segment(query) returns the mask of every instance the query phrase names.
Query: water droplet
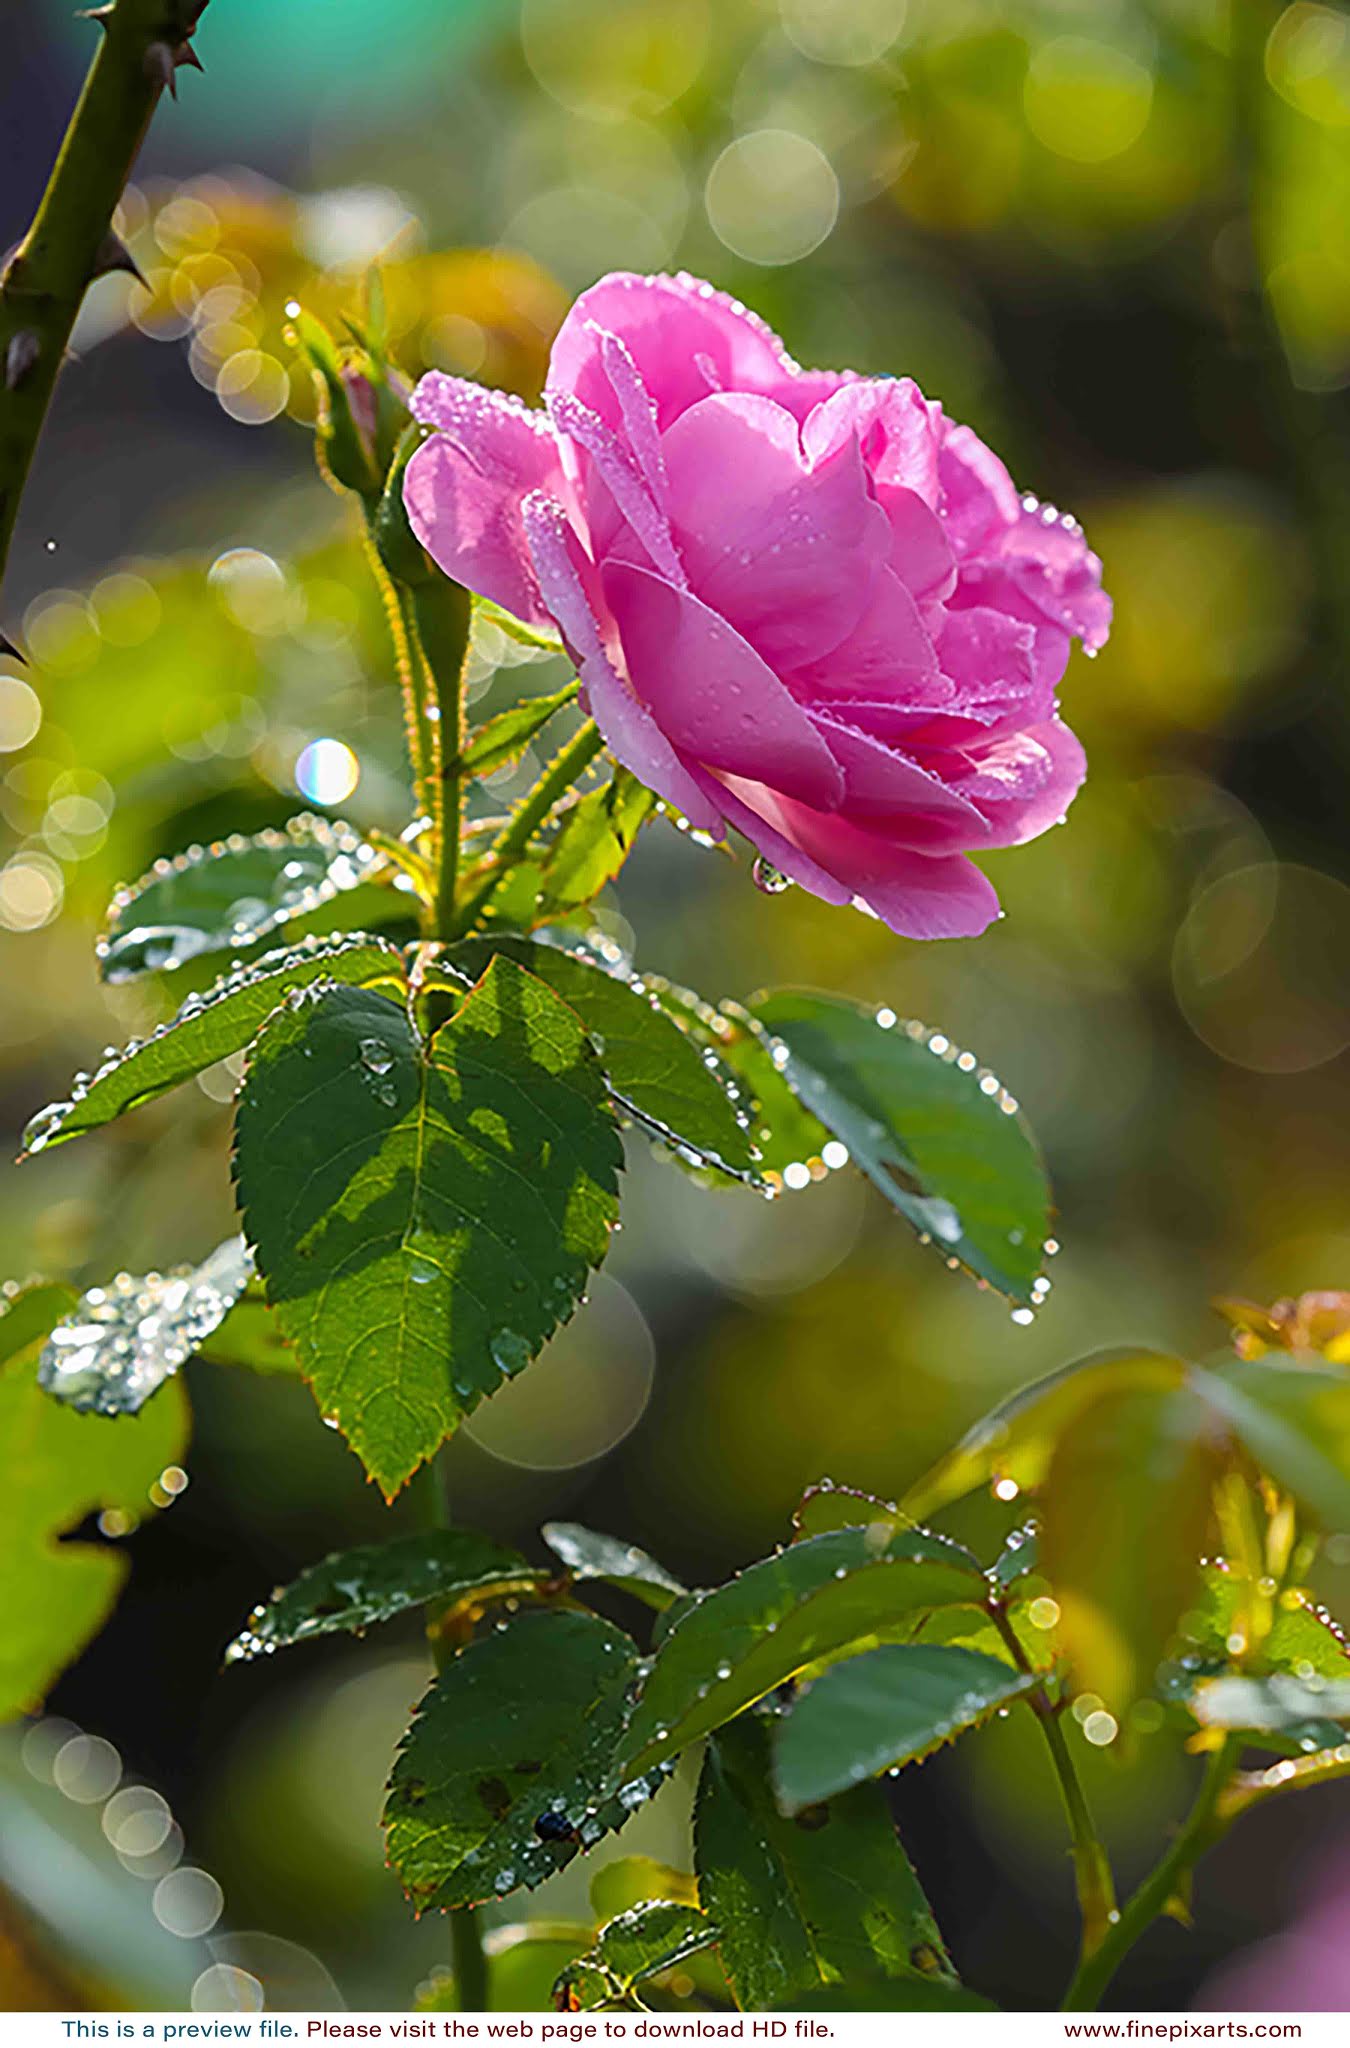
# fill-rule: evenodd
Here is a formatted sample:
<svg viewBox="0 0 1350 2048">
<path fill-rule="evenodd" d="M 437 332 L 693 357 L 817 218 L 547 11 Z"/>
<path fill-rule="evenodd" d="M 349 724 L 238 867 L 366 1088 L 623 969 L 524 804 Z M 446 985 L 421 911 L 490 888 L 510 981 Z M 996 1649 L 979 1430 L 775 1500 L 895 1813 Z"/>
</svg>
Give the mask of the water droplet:
<svg viewBox="0 0 1350 2048">
<path fill-rule="evenodd" d="M 792 887 L 792 880 L 762 856 L 756 856 L 752 868 L 752 879 L 756 888 L 766 895 L 777 895 L 785 892 Z"/>
</svg>

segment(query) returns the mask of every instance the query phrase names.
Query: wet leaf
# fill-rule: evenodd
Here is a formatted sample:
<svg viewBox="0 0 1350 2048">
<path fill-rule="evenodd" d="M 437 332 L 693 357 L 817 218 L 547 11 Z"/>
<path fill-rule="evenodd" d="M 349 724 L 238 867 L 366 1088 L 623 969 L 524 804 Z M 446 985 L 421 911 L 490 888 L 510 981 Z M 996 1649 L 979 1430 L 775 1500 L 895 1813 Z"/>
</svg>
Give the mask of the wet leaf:
<svg viewBox="0 0 1350 2048">
<path fill-rule="evenodd" d="M 591 901 L 618 873 L 630 854 L 638 831 L 654 809 L 657 799 L 625 769 L 618 768 L 609 782 L 579 799 L 566 811 L 543 865 L 542 898 L 546 913 L 564 913 Z"/>
<path fill-rule="evenodd" d="M 245 1661 L 314 1637 L 339 1632 L 357 1633 L 429 1602 L 452 1603 L 471 1598 L 486 1600 L 537 1589 L 549 1576 L 518 1553 L 471 1531 L 437 1529 L 329 1554 L 253 1611 L 246 1626 L 225 1651 L 226 1663 Z"/>
<path fill-rule="evenodd" d="M 640 1982 L 671 1969 L 719 1940 L 719 1928 L 696 1906 L 649 1900 L 622 1913 L 601 1929 L 591 1948 L 560 1974 L 554 1987 L 554 2003 L 560 2011 L 595 2011 L 626 1997 Z"/>
<path fill-rule="evenodd" d="M 776 1809 L 769 1781 L 770 1739 L 766 1722 L 749 1716 L 720 1731 L 709 1744 L 695 1810 L 695 1857 L 704 1907 L 721 1927 L 721 1954 L 740 2006 L 757 2012 L 826 1984 L 862 1975 L 951 1974 L 941 1937 L 891 1821 L 881 1789 L 868 1784 L 790 1819 Z"/>
<path fill-rule="evenodd" d="M 697 1154 L 696 1164 L 714 1166 L 740 1179 L 756 1178 L 748 1135 L 725 1088 L 691 1041 L 649 996 L 641 980 L 610 972 L 585 951 L 506 937 L 497 942 L 476 941 L 449 950 L 448 963 L 471 977 L 480 973 L 492 950 L 501 951 L 546 982 L 577 1012 L 592 1038 L 619 1105 L 670 1146 Z"/>
<path fill-rule="evenodd" d="M 751 1138 L 759 1153 L 760 1171 L 775 1185 L 785 1185 L 784 1175 L 820 1158 L 831 1135 L 794 1092 L 774 1060 L 768 1035 L 741 1005 L 725 1000 L 716 1008 L 692 992 L 648 974 L 643 979 L 671 1015 L 716 1061 L 726 1080 L 740 1090 L 751 1117 Z"/>
<path fill-rule="evenodd" d="M 838 997 L 782 990 L 756 999 L 751 1012 L 786 1055 L 782 1070 L 788 1083 L 923 1239 L 1017 1302 L 1030 1302 L 1042 1264 L 1051 1200 L 1044 1166 L 1029 1128 L 999 1080 L 935 1031 Z"/>
<path fill-rule="evenodd" d="M 67 1406 L 111 1416 L 135 1414 L 217 1329 L 245 1289 L 252 1274 L 252 1260 L 240 1236 L 223 1241 L 202 1263 L 141 1276 L 120 1274 L 110 1283 L 89 1289 L 51 1331 L 39 1359 L 38 1380 L 43 1390 Z"/>
<path fill-rule="evenodd" d="M 118 891 L 110 907 L 108 925 L 98 947 L 103 978 L 114 983 L 151 971 L 176 969 L 203 952 L 244 949 L 263 940 L 290 921 L 309 915 L 329 900 L 372 880 L 380 865 L 377 854 L 350 825 L 306 814 L 291 821 L 284 830 L 269 829 L 249 837 L 241 835 L 164 860 L 137 882 Z"/>
<path fill-rule="evenodd" d="M 501 633 L 507 640 L 541 658 L 561 655 L 565 652 L 560 635 L 550 629 L 539 628 L 519 619 L 494 602 L 475 594 L 472 601 L 473 622 L 477 639 L 481 628 L 485 627 Z M 570 688 L 574 696 L 577 687 L 574 683 Z"/>
<path fill-rule="evenodd" d="M 924 1530 L 846 1529 L 804 1540 L 754 1565 L 724 1585 L 692 1601 L 660 1643 L 624 1741 L 623 1760 L 626 1771 L 642 1770 L 724 1723 L 806 1665 L 911 1613 L 950 1604 L 983 1605 L 989 1589 L 975 1559 L 959 1545 Z"/>
<path fill-rule="evenodd" d="M 908 1490 L 901 1503 L 906 1514 L 926 1518 L 981 1486 L 998 1483 L 1009 1489 L 1006 1497 L 1040 1486 L 1059 1437 L 1077 1416 L 1106 1395 L 1123 1388 L 1176 1388 L 1185 1381 L 1188 1369 L 1181 1359 L 1147 1350 L 1099 1353 L 1060 1369 L 1014 1392 L 974 1425 L 954 1448 Z"/>
<path fill-rule="evenodd" d="M 557 712 L 576 700 L 579 685 L 575 680 L 559 690 L 546 695 L 527 698 L 488 720 L 472 734 L 461 757 L 461 769 L 476 777 L 486 776 L 518 759 L 530 743 Z"/>
<path fill-rule="evenodd" d="M 1350 1634 L 1303 1590 L 1290 1588 L 1276 1595 L 1273 1580 L 1258 1586 L 1241 1570 L 1221 1562 L 1205 1565 L 1202 1574 L 1203 1590 L 1183 1618 L 1181 1637 L 1187 1651 L 1220 1665 L 1239 1653 L 1249 1667 L 1261 1672 L 1283 1672 L 1303 1678 L 1350 1678 Z M 1258 1617 L 1269 1624 L 1259 1631 L 1253 1626 Z"/>
<path fill-rule="evenodd" d="M 1069 1423 L 1058 1438 L 1042 1492 L 1040 1550 L 1060 1608 L 1059 1635 L 1081 1686 L 1097 1693 L 1117 1716 L 1145 1689 L 1198 1584 L 1198 1562 L 1211 1516 L 1212 1493 L 1223 1448 L 1207 1406 L 1190 1389 L 1124 1386 L 1103 1394 Z"/>
<path fill-rule="evenodd" d="M 203 1341 L 199 1354 L 214 1365 L 245 1368 L 262 1374 L 296 1376 L 301 1369 L 295 1351 L 286 1341 L 276 1315 L 268 1307 L 256 1276 L 218 1328 Z"/>
<path fill-rule="evenodd" d="M 1263 1678 L 1225 1676 L 1197 1686 L 1191 1698 L 1192 1711 L 1203 1726 L 1281 1735 L 1295 1733 L 1314 1723 L 1338 1724 L 1350 1721 L 1350 1681 L 1302 1680 L 1279 1674 Z"/>
<path fill-rule="evenodd" d="M 1350 1368 L 1315 1356 L 1270 1354 L 1251 1360 L 1223 1359 L 1195 1373 L 1195 1383 L 1206 1400 L 1219 1412 L 1254 1462 L 1329 1531 L 1350 1531 Z"/>
<path fill-rule="evenodd" d="M 549 1522 L 540 1530 L 544 1540 L 567 1568 L 580 1581 L 598 1580 L 628 1592 L 658 1612 L 667 1609 L 673 1600 L 684 1595 L 685 1587 L 644 1551 L 612 1537 L 592 1531 L 577 1523 Z"/>
<path fill-rule="evenodd" d="M 576 1014 L 546 985 L 499 955 L 453 1017 L 425 1044 L 402 1007 L 373 992 L 314 985 L 273 1016 L 254 1049 L 236 1118 L 236 1177 L 242 1211 L 270 1301 L 320 1403 L 389 1497 L 483 1397 L 524 1368 L 576 1305 L 616 1221 L 621 1148 L 598 1062 Z"/>
<path fill-rule="evenodd" d="M 0 1634 L 0 1721 L 36 1708 L 55 1679 L 79 1654 L 109 1614 L 126 1576 L 129 1561 L 112 1544 L 69 1540 L 91 1513 L 111 1512 L 125 1532 L 151 1511 L 150 1488 L 185 1453 L 190 1418 L 181 1387 L 172 1387 L 141 1416 L 117 1419 L 78 1414 L 47 1397 L 37 1385 L 34 1353 L 63 1308 L 62 1290 L 40 1283 L 9 1297 L 0 1316 L 0 1462 L 6 1477 L 0 1493 L 0 1599 L 5 1621 Z"/>
<path fill-rule="evenodd" d="M 290 990 L 322 979 L 356 984 L 402 979 L 401 955 L 383 941 L 365 935 L 332 941 L 316 940 L 263 955 L 252 967 L 221 977 L 207 992 L 187 996 L 173 1019 L 157 1028 L 147 1040 L 131 1040 L 120 1052 L 112 1052 L 92 1077 L 78 1077 L 70 1099 L 49 1105 L 31 1120 L 24 1133 L 25 1157 L 91 1131 L 175 1088 L 219 1061 L 243 1050 Z"/>
<path fill-rule="evenodd" d="M 916 1761 L 1031 1690 L 1038 1681 L 1005 1662 L 964 1648 L 921 1645 L 886 1645 L 835 1665 L 817 1677 L 780 1722 L 775 1746 L 774 1780 L 780 1803 L 788 1813 L 825 1800 L 892 1767 Z"/>
<path fill-rule="evenodd" d="M 888 1524 L 894 1527 L 908 1526 L 908 1518 L 901 1515 L 897 1505 L 863 1491 L 822 1480 L 807 1489 L 793 1514 L 793 1527 L 796 1538 L 813 1536 L 841 1528 L 873 1527 Z"/>
<path fill-rule="evenodd" d="M 1005 1592 L 1023 1578 L 1039 1570 L 1039 1529 L 1037 1523 L 1027 1523 L 1009 1532 L 999 1555 L 989 1570 L 989 1576 L 999 1590 Z"/>
<path fill-rule="evenodd" d="M 611 1791 L 613 1758 L 637 1665 L 636 1649 L 623 1633 L 587 1613 L 530 1613 L 470 1644 L 443 1670 L 422 1701 L 394 1763 L 384 1815 L 389 1859 L 418 1910 L 474 1904 L 538 1884 L 623 1822 L 659 1785 L 661 1772 L 649 1773 L 617 1798 Z"/>
</svg>

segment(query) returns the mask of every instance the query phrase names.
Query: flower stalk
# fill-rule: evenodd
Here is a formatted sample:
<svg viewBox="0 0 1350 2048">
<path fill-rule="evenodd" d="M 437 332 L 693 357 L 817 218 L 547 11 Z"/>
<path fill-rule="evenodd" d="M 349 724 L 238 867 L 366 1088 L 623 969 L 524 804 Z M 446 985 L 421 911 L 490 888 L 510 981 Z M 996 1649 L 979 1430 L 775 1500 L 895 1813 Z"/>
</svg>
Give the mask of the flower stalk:
<svg viewBox="0 0 1350 2048">
<path fill-rule="evenodd" d="M 528 850 L 531 839 L 553 810 L 603 749 L 604 739 L 593 721 L 588 720 L 560 751 L 493 844 L 486 858 L 486 877 L 459 908 L 450 937 L 459 937 L 471 930 L 511 868 Z"/>
<path fill-rule="evenodd" d="M 76 318 L 90 283 L 110 270 L 127 268 L 131 261 L 113 229 L 113 217 L 154 110 L 166 86 L 173 93 L 176 69 L 195 60 L 190 42 L 208 0 L 113 0 L 92 12 L 100 30 L 99 45 L 32 224 L 0 273 L 0 580 L 4 571 L 22 496 Z"/>
</svg>

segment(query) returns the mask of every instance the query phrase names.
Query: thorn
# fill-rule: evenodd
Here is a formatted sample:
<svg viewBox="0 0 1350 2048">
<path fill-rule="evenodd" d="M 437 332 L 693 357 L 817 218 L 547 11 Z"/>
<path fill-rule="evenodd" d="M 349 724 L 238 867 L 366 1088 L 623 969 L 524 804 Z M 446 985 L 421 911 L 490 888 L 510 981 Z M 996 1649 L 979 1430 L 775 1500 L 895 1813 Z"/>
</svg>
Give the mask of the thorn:
<svg viewBox="0 0 1350 2048">
<path fill-rule="evenodd" d="M 148 289 L 147 282 L 130 251 L 115 231 L 110 230 L 97 250 L 90 281 L 115 272 L 126 272 Z"/>
<path fill-rule="evenodd" d="M 179 67 L 186 66 L 204 72 L 205 68 L 190 39 L 185 39 L 173 53 L 175 65 Z"/>
<path fill-rule="evenodd" d="M 18 646 L 10 640 L 4 632 L 0 629 L 0 656 L 6 656 L 26 665 L 26 657 Z"/>
<path fill-rule="evenodd" d="M 167 42 L 158 40 L 148 44 L 143 61 L 143 68 L 147 76 L 169 91 L 170 95 L 176 98 L 175 69 L 175 58 L 173 49 Z"/>
<path fill-rule="evenodd" d="M 115 0 L 108 0 L 106 5 L 76 10 L 76 18 L 93 21 L 106 31 L 108 23 L 115 12 Z"/>
<path fill-rule="evenodd" d="M 6 388 L 11 391 L 16 390 L 31 371 L 38 359 L 41 347 L 38 335 L 29 329 L 18 329 L 11 337 L 6 351 L 4 379 Z"/>
</svg>

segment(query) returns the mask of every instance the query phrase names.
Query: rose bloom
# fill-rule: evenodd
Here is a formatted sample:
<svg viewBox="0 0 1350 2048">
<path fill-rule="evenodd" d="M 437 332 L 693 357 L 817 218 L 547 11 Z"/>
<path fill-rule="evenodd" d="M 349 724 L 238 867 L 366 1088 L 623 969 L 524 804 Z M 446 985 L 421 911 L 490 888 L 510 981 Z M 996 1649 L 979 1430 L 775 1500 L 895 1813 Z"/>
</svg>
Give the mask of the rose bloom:
<svg viewBox="0 0 1350 2048">
<path fill-rule="evenodd" d="M 758 317 L 696 279 L 612 274 L 581 295 L 554 342 L 542 411 L 440 372 L 423 377 L 412 400 L 416 419 L 436 429 L 408 464 L 404 498 L 417 536 L 444 572 L 533 624 L 556 626 L 578 668 L 583 700 L 614 756 L 700 830 L 719 838 L 734 825 L 775 869 L 832 904 L 858 903 L 906 937 L 975 935 L 998 913 L 997 894 L 967 854 L 1028 841 L 1062 818 L 1086 771 L 1082 747 L 1057 716 L 1056 693 L 1074 637 L 1093 652 L 1106 640 L 1111 609 L 1076 521 L 1020 495 L 998 457 L 908 380 L 801 370 Z"/>
</svg>

